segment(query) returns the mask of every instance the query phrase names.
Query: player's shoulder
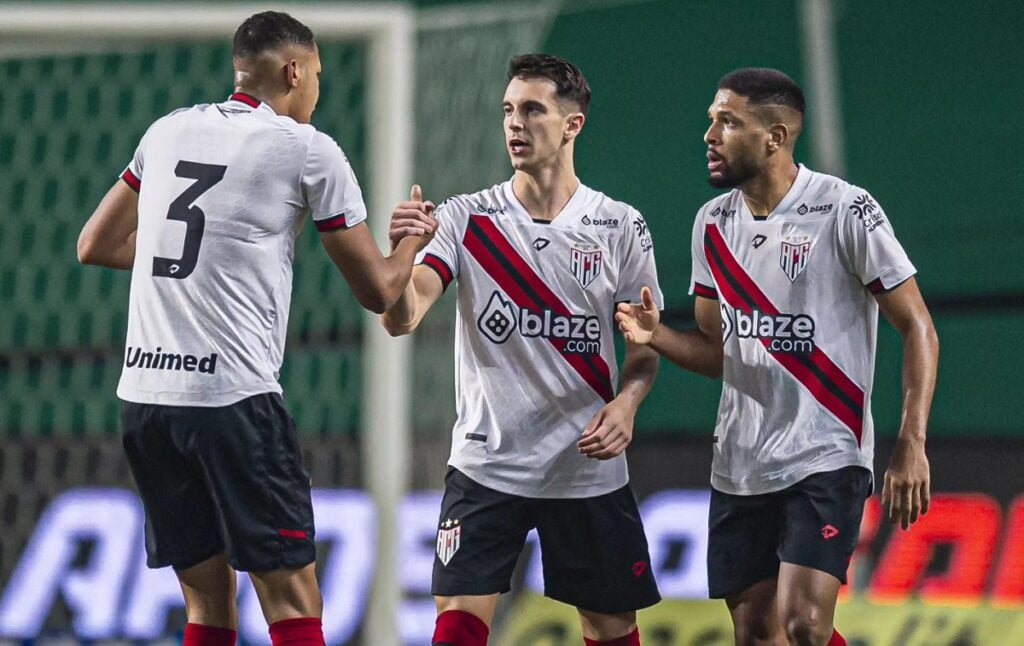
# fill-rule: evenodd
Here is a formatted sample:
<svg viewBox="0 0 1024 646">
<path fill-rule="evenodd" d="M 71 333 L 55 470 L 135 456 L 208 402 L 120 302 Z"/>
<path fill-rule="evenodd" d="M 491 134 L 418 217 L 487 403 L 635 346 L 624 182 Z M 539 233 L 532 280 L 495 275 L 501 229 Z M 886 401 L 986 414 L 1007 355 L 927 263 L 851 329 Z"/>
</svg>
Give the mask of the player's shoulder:
<svg viewBox="0 0 1024 646">
<path fill-rule="evenodd" d="M 842 221 L 852 218 L 862 219 L 866 216 L 872 217 L 881 214 L 881 208 L 876 200 L 867 189 L 836 176 L 823 173 L 814 172 L 808 187 L 808 193 L 814 197 L 816 202 L 822 203 L 817 208 L 830 210 L 824 215 L 830 215 Z"/>
<path fill-rule="evenodd" d="M 581 184 L 579 190 L 585 191 L 581 207 L 584 213 L 579 221 L 582 226 L 591 226 L 603 231 L 612 232 L 613 236 L 621 236 L 632 231 L 638 231 L 647 237 L 648 233 L 646 221 L 638 209 L 626 202 L 612 198 L 603 192 Z"/>
</svg>

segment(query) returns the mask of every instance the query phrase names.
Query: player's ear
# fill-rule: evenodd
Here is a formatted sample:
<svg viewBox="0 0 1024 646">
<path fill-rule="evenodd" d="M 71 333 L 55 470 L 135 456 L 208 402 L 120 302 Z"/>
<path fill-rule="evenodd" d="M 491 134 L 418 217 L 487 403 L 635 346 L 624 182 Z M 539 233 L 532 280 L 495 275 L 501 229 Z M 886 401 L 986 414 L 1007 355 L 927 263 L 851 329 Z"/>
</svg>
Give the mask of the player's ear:
<svg viewBox="0 0 1024 646">
<path fill-rule="evenodd" d="M 787 125 L 783 123 L 775 123 L 768 127 L 768 136 L 767 145 L 769 153 L 774 153 L 783 148 L 784 148 L 789 139 L 789 129 Z"/>
<path fill-rule="evenodd" d="M 585 115 L 580 112 L 575 112 L 567 115 L 563 136 L 566 141 L 572 140 L 578 135 L 582 128 L 585 121 Z"/>
<path fill-rule="evenodd" d="M 283 69 L 283 73 L 285 77 L 285 81 L 287 89 L 293 89 L 299 87 L 301 76 L 304 72 L 299 63 L 295 58 L 289 58 Z"/>
</svg>

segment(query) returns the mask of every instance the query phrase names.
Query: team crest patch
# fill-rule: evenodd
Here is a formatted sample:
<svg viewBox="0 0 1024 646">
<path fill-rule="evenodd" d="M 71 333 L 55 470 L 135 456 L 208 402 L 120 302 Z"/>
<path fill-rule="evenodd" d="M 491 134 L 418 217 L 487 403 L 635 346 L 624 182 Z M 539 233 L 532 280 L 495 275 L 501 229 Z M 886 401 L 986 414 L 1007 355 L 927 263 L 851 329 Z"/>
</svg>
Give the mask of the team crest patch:
<svg viewBox="0 0 1024 646">
<path fill-rule="evenodd" d="M 810 235 L 804 234 L 793 234 L 782 237 L 780 265 L 791 282 L 795 281 L 805 268 L 807 264 L 813 241 Z"/>
<path fill-rule="evenodd" d="M 592 244 L 573 245 L 570 251 L 570 269 L 582 287 L 586 288 L 601 272 L 602 251 L 598 245 Z"/>
<path fill-rule="evenodd" d="M 461 541 L 461 525 L 458 519 L 453 520 L 449 518 L 442 523 L 438 532 L 436 552 L 443 566 L 447 566 L 451 559 L 459 549 Z"/>
</svg>

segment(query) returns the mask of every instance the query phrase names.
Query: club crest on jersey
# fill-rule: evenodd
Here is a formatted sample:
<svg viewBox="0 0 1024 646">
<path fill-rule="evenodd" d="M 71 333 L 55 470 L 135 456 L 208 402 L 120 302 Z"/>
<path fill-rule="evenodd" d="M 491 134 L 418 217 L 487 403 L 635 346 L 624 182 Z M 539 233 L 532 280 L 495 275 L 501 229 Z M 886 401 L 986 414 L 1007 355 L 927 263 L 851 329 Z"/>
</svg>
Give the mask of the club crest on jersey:
<svg viewBox="0 0 1024 646">
<path fill-rule="evenodd" d="M 459 520 L 450 518 L 442 522 L 438 532 L 436 551 L 437 555 L 443 566 L 447 566 L 451 559 L 459 549 L 461 541 L 461 526 Z"/>
<path fill-rule="evenodd" d="M 806 267 L 811 250 L 813 241 L 810 235 L 802 234 L 792 234 L 782 237 L 780 265 L 790 281 L 794 282 Z"/>
<path fill-rule="evenodd" d="M 574 245 L 570 250 L 570 270 L 584 289 L 601 273 L 602 251 L 598 245 L 582 244 L 584 245 Z"/>
</svg>

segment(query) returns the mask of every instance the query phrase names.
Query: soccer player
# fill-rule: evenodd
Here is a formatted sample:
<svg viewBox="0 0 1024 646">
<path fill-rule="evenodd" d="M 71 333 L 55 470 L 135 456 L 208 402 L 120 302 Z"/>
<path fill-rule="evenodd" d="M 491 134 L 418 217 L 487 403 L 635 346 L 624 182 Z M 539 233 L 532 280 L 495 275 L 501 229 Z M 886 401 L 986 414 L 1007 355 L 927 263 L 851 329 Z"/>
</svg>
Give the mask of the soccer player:
<svg viewBox="0 0 1024 646">
<path fill-rule="evenodd" d="M 546 595 L 578 608 L 586 645 L 633 646 L 640 643 L 635 611 L 660 600 L 650 566 L 647 542 L 630 487 L 624 451 L 632 439 L 634 415 L 657 373 L 658 357 L 651 349 L 628 343 L 621 378 L 617 379 L 614 342 L 614 303 L 637 299 L 642 286 L 658 284 L 650 234 L 640 212 L 580 183 L 574 171 L 573 146 L 585 122 L 590 98 L 589 86 L 577 66 L 557 57 L 532 53 L 511 59 L 503 102 L 505 140 L 515 175 L 510 180 L 473 194 L 453 196 L 435 210 L 439 225 L 401 299 L 381 317 L 391 335 L 411 333 L 450 283 L 457 282 L 456 364 L 457 418 L 441 510 L 432 585 L 438 610 L 434 645 L 484 646 L 499 594 L 508 591 L 514 567 L 530 529 L 537 528 L 543 557 Z M 408 218 L 397 210 L 392 219 L 392 242 L 420 227 L 417 215 L 425 208 L 414 202 Z"/>
<path fill-rule="evenodd" d="M 929 467 L 924 448 L 926 425 L 934 387 L 938 352 L 938 338 L 913 276 L 915 271 L 879 205 L 866 190 L 794 163 L 793 148 L 802 128 L 805 104 L 802 91 L 787 75 L 771 69 L 740 69 L 723 77 L 709 110 L 710 126 L 705 135 L 710 185 L 733 190 L 708 202 L 698 212 L 693 230 L 690 293 L 694 294 L 697 329 L 674 331 L 659 323 L 659 313 L 648 289 L 639 304 L 621 304 L 615 317 L 629 342 L 646 344 L 681 366 L 713 378 L 724 377 L 713 454 L 708 563 L 710 596 L 727 600 L 738 644 L 846 644 L 832 626 L 838 591 L 856 544 L 865 500 L 872 490 L 873 424 L 869 408 L 879 308 L 903 337 L 903 413 L 896 447 L 884 479 L 882 497 L 891 520 L 906 529 L 929 507 Z"/>
<path fill-rule="evenodd" d="M 365 222 L 366 212 L 358 183 L 339 145 L 309 124 L 319 93 L 320 60 L 311 30 L 287 14 L 266 11 L 249 17 L 234 36 L 235 91 L 225 102 L 182 108 L 156 121 L 146 132 L 133 159 L 85 225 L 77 245 L 81 262 L 132 270 L 126 356 L 119 387 L 124 447 L 146 511 L 148 566 L 172 566 L 181 582 L 187 614 L 185 645 L 230 645 L 236 641 L 235 570 L 249 571 L 275 644 L 323 644 L 321 597 L 314 574 L 315 544 L 309 479 L 277 379 L 284 348 L 291 291 L 294 238 L 309 211 L 325 248 L 365 307 L 381 313 L 399 297 L 409 279 L 417 251 L 430 239 L 436 222 L 423 211 L 414 232 L 383 258 Z"/>
</svg>

